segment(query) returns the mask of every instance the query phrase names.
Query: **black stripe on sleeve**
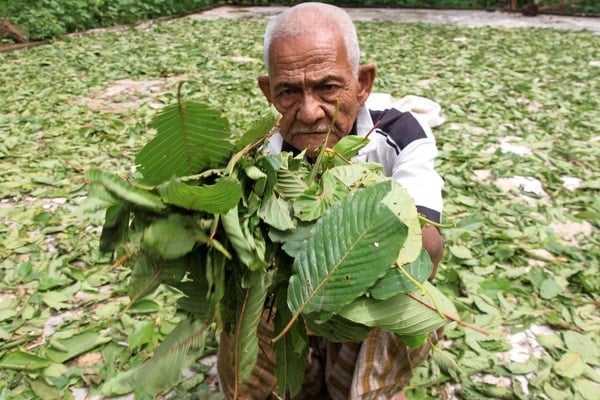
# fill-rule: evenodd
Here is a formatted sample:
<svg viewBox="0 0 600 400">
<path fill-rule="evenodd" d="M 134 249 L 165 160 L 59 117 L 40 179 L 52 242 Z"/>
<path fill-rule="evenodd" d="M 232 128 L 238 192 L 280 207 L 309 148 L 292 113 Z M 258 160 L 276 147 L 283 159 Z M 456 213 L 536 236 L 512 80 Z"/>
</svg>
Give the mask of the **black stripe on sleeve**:
<svg viewBox="0 0 600 400">
<path fill-rule="evenodd" d="M 389 109 L 382 111 L 371 111 L 371 116 L 379 132 L 387 137 L 387 141 L 391 141 L 402 150 L 411 143 L 416 140 L 426 138 L 427 136 L 421 125 L 411 113 L 407 112 L 402 112 L 396 109 Z"/>
<path fill-rule="evenodd" d="M 416 207 L 418 212 L 419 213 L 423 215 L 428 219 L 436 223 L 440 223 L 441 221 L 441 213 L 432 209 L 422 206 L 417 205 Z"/>
</svg>

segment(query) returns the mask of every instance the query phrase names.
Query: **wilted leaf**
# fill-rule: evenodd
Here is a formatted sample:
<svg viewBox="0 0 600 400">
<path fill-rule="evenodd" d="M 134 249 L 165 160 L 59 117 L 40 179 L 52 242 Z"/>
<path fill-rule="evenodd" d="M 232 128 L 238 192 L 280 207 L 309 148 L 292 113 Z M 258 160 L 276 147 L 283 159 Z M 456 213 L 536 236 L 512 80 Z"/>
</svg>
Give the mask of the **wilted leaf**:
<svg viewBox="0 0 600 400">
<path fill-rule="evenodd" d="M 33 354 L 21 351 L 13 351 L 6 354 L 0 361 L 0 367 L 4 368 L 20 370 L 25 370 L 30 371 L 45 368 L 51 364 L 50 360 L 46 358 L 39 357 Z"/>
<path fill-rule="evenodd" d="M 75 335 L 69 338 L 57 339 L 55 340 L 67 351 L 61 351 L 50 348 L 47 350 L 47 354 L 50 359 L 56 362 L 63 362 L 71 359 L 81 354 L 91 350 L 100 345 L 109 342 L 112 338 L 90 330 Z"/>
<path fill-rule="evenodd" d="M 583 362 L 582 357 L 579 353 L 569 352 L 563 355 L 559 361 L 555 363 L 553 369 L 557 374 L 566 378 L 572 378 L 579 377 L 583 372 L 585 367 L 585 363 Z"/>
</svg>

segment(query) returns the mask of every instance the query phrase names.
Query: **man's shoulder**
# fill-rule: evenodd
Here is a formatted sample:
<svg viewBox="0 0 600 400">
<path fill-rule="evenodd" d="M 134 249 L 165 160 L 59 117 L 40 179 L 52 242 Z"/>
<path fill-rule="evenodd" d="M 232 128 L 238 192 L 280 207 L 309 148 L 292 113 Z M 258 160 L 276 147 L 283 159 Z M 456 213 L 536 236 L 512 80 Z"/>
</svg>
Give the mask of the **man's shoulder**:
<svg viewBox="0 0 600 400">
<path fill-rule="evenodd" d="M 421 139 L 427 139 L 428 135 L 425 126 L 409 111 L 404 112 L 394 108 L 390 108 L 383 110 L 369 110 L 375 128 L 378 133 L 386 136 L 386 141 L 391 141 L 402 150 L 414 141 Z"/>
</svg>

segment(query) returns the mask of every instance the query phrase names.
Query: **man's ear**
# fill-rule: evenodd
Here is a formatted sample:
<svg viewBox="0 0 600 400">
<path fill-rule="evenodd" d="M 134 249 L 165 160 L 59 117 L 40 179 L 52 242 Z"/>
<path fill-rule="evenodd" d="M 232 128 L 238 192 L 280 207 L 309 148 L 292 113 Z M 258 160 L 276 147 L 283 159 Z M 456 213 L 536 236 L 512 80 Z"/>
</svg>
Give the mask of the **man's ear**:
<svg viewBox="0 0 600 400">
<path fill-rule="evenodd" d="M 268 76 L 259 76 L 258 79 L 258 84 L 261 90 L 268 101 L 270 103 L 272 103 L 271 97 L 270 86 L 270 80 Z"/>
<path fill-rule="evenodd" d="M 371 92 L 376 74 L 376 66 L 373 64 L 367 64 L 359 66 L 359 85 L 358 100 L 361 107 L 365 103 Z"/>
</svg>

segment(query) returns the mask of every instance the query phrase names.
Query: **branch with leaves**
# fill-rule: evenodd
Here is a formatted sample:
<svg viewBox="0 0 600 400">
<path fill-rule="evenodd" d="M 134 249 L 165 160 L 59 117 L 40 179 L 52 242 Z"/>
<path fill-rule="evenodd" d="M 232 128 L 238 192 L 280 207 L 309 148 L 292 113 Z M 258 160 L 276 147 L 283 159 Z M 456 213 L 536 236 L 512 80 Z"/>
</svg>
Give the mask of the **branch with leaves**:
<svg viewBox="0 0 600 400">
<path fill-rule="evenodd" d="M 174 351 L 157 351 L 152 360 L 129 375 L 135 388 L 156 393 L 175 383 L 169 378 L 156 379 L 165 366 L 174 371 L 183 361 L 182 353 L 192 345 L 199 347 L 215 323 L 217 330 L 234 336 L 232 357 L 236 386 L 251 375 L 259 353 L 257 332 L 268 298 L 275 298 L 276 312 L 274 346 L 276 354 L 275 372 L 280 393 L 296 393 L 301 385 L 309 332 L 333 341 L 362 341 L 372 327 L 394 332 L 410 345 L 422 345 L 428 333 L 448 323 L 456 312 L 451 301 L 426 281 L 433 267 L 421 244 L 421 225 L 413 200 L 399 184 L 383 175 L 382 166 L 372 163 L 354 163 L 349 161 L 369 139 L 347 135 L 331 149 L 322 149 L 316 163 L 310 165 L 302 154 L 268 154 L 265 148 L 276 117 L 271 111 L 243 135 L 232 135 L 227 119 L 205 105 L 182 100 L 180 95 L 177 104 L 167 107 L 151 121 L 158 134 L 136 156 L 137 172 L 127 179 L 99 169 L 89 170 L 90 191 L 89 208 L 107 210 L 99 247 L 132 268 L 128 294 L 134 301 L 152 293 L 162 283 L 182 292 L 178 305 L 191 316 L 165 340 Z"/>
</svg>

